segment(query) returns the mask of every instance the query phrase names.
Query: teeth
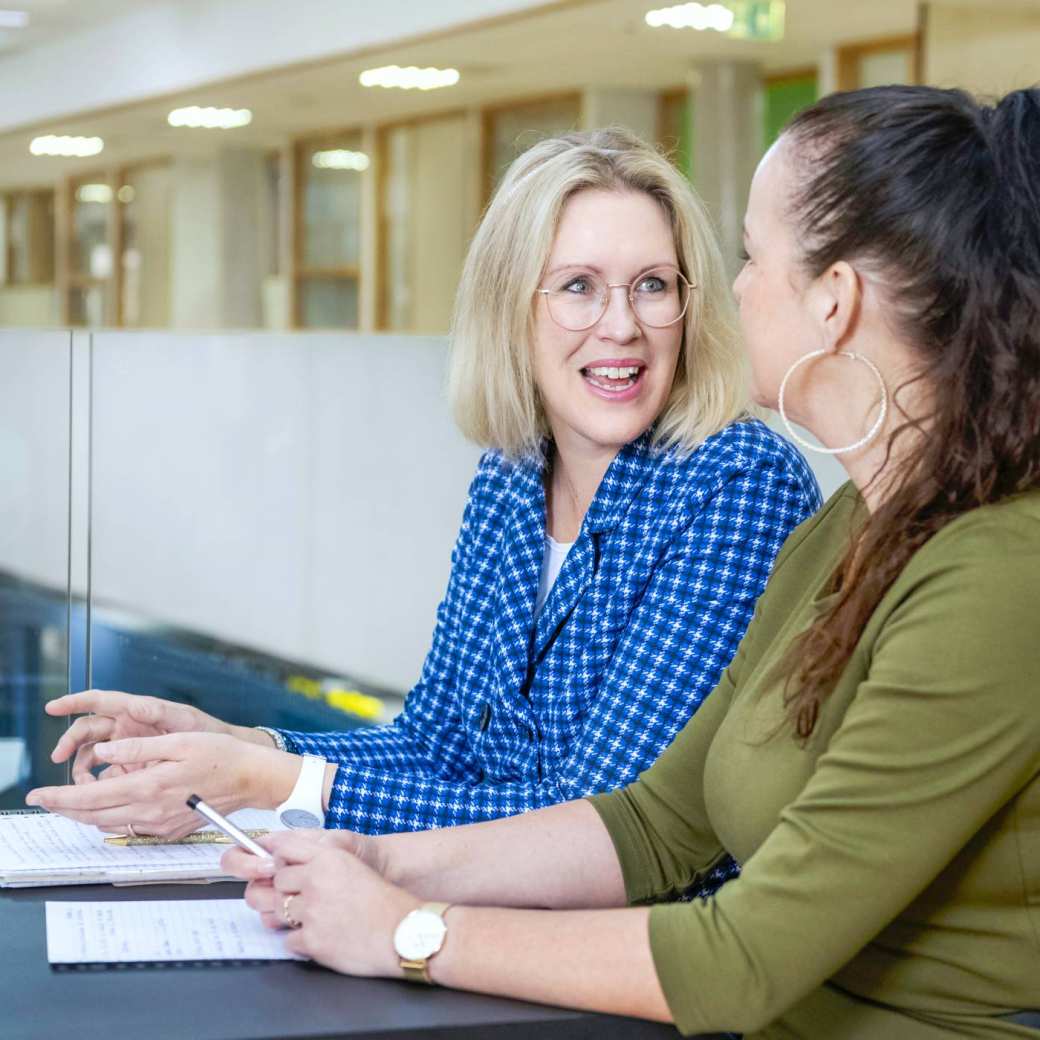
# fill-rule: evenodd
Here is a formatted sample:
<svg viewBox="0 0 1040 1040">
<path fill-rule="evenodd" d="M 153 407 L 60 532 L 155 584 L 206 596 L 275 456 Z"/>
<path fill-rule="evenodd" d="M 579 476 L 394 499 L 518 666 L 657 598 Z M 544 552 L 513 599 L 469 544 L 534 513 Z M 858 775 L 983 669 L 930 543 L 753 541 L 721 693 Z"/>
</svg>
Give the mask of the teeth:
<svg viewBox="0 0 1040 1040">
<path fill-rule="evenodd" d="M 585 369 L 589 374 L 612 379 L 633 378 L 639 374 L 639 366 L 619 367 L 613 367 L 605 366 L 603 367 L 592 367 Z"/>
</svg>

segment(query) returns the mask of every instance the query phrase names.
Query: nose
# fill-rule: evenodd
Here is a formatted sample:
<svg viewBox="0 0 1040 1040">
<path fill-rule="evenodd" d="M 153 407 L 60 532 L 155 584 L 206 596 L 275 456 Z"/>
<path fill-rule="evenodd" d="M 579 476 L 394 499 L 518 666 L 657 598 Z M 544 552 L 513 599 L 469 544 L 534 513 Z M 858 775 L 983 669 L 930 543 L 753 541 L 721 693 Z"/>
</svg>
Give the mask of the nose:
<svg viewBox="0 0 1040 1040">
<path fill-rule="evenodd" d="M 606 308 L 597 325 L 597 331 L 601 337 L 622 343 L 630 341 L 639 334 L 640 327 L 628 296 L 629 285 L 610 285 L 607 289 L 607 299 Z"/>
</svg>

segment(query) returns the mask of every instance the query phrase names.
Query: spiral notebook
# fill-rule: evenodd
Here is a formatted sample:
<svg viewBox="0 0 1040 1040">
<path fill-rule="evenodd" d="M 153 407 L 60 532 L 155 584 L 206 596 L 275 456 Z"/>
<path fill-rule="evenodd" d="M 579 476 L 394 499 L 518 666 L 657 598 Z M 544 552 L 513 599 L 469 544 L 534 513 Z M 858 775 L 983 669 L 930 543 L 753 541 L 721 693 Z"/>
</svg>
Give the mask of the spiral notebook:
<svg viewBox="0 0 1040 1040">
<path fill-rule="evenodd" d="M 228 878 L 220 868 L 220 858 L 229 847 L 225 844 L 164 845 L 119 847 L 106 844 L 102 833 L 95 828 L 52 813 L 36 812 L 0 812 L 0 887 L 38 887 L 75 884 L 223 880 Z M 229 816 L 242 829 L 284 829 L 274 812 L 246 808 Z"/>
</svg>

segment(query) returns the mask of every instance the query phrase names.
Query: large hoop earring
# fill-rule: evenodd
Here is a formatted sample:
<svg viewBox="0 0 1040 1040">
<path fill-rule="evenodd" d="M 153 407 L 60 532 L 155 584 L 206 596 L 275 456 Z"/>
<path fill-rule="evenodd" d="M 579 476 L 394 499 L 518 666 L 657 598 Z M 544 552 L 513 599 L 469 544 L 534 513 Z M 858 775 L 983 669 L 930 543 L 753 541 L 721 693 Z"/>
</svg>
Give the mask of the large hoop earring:
<svg viewBox="0 0 1040 1040">
<path fill-rule="evenodd" d="M 848 351 L 838 351 L 837 354 L 862 363 L 871 370 L 881 389 L 881 406 L 876 420 L 865 436 L 852 444 L 837 448 L 827 448 L 811 443 L 796 432 L 786 414 L 784 404 L 786 387 L 791 376 L 803 363 L 831 352 L 824 349 L 819 349 L 803 355 L 789 367 L 781 383 L 778 394 L 778 410 L 789 436 L 801 447 L 806 450 L 829 455 L 840 455 L 860 449 L 872 441 L 882 429 L 888 411 L 888 390 L 881 373 L 874 363 L 864 356 Z"/>
</svg>

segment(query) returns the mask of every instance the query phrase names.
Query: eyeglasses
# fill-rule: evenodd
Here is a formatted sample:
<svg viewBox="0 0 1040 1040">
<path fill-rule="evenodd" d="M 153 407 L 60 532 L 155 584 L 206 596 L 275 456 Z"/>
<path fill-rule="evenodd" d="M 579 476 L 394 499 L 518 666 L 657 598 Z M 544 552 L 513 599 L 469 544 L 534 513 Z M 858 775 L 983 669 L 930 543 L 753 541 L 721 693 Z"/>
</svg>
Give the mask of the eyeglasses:
<svg viewBox="0 0 1040 1040">
<path fill-rule="evenodd" d="M 674 267 L 654 268 L 640 275 L 631 283 L 607 283 L 597 275 L 570 270 L 556 276 L 552 285 L 535 291 L 546 299 L 550 317 L 556 324 L 570 331 L 583 331 L 596 325 L 607 311 L 611 289 L 625 288 L 633 313 L 641 324 L 655 328 L 663 328 L 674 324 L 684 317 L 693 285 Z"/>
</svg>

